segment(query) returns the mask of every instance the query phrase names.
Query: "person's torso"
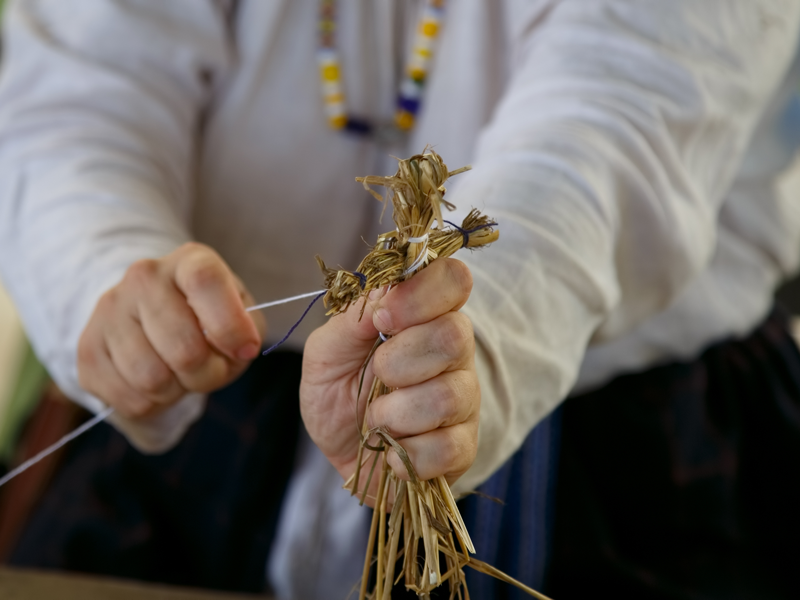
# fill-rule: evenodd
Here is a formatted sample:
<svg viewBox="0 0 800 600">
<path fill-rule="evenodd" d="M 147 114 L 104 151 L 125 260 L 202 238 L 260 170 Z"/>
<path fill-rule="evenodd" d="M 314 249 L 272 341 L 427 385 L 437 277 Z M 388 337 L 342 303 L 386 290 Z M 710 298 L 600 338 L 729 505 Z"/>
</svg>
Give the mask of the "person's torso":
<svg viewBox="0 0 800 600">
<path fill-rule="evenodd" d="M 319 253 L 327 264 L 355 268 L 378 232 L 392 228 L 389 214 L 378 224 L 382 207 L 353 180 L 360 175 L 389 173 L 395 169 L 391 155 L 404 157 L 432 144 L 452 169 L 473 162 L 480 132 L 489 122 L 525 45 L 535 43 L 553 2 L 462 0 L 447 4 L 416 126 L 404 143 L 388 146 L 331 129 L 326 121 L 317 59 L 319 4 L 316 0 L 241 1 L 231 21 L 236 65 L 221 81 L 206 124 L 199 162 L 198 191 L 192 226 L 198 239 L 216 247 L 250 288 L 259 302 L 320 289 L 323 281 L 313 256 Z M 717 250 L 712 262 L 673 304 L 618 340 L 597 340 L 589 350 L 578 385 L 584 388 L 600 383 L 615 373 L 694 354 L 717 338 L 746 333 L 767 313 L 775 284 L 800 260 L 800 211 L 791 180 L 780 190 L 774 184 L 788 168 L 798 144 L 797 127 L 790 127 L 785 116 L 794 105 L 784 91 L 759 127 L 736 181 L 721 210 Z M 339 0 L 336 35 L 347 111 L 377 123 L 392 121 L 405 62 L 411 48 L 423 2 L 399 0 Z M 282 336 L 303 310 L 291 305 L 274 309 L 268 315 L 271 339 Z M 311 314 L 292 339 L 296 348 L 322 320 L 322 309 Z M 798 69 L 793 69 L 784 90 L 797 89 Z"/>
</svg>

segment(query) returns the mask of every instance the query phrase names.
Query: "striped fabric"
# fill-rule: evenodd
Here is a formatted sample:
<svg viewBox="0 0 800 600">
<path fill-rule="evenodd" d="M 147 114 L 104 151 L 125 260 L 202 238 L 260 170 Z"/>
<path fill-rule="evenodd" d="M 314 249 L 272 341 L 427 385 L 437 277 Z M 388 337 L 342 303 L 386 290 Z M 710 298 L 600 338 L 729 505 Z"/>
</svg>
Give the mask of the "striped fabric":
<svg viewBox="0 0 800 600">
<path fill-rule="evenodd" d="M 504 501 L 502 505 L 482 496 L 474 495 L 461 501 L 462 513 L 477 550 L 476 557 L 492 565 L 537 590 L 542 590 L 544 584 L 552 532 L 555 480 L 560 429 L 560 409 L 538 424 L 519 451 L 479 489 L 481 494 Z M 519 590 L 485 575 L 469 570 L 467 576 L 471 598 L 478 599 L 516 600 L 530 597 Z"/>
</svg>

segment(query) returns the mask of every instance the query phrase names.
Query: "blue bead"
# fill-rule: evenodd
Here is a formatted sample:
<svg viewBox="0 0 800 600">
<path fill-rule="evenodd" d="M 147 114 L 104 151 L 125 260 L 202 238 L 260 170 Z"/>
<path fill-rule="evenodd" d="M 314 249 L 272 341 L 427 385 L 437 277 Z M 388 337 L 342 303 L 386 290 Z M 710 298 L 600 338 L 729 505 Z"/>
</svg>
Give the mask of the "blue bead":
<svg viewBox="0 0 800 600">
<path fill-rule="evenodd" d="M 419 99 L 408 98 L 400 96 L 397 101 L 397 105 L 399 109 L 404 110 L 414 115 L 417 113 L 420 105 Z"/>
</svg>

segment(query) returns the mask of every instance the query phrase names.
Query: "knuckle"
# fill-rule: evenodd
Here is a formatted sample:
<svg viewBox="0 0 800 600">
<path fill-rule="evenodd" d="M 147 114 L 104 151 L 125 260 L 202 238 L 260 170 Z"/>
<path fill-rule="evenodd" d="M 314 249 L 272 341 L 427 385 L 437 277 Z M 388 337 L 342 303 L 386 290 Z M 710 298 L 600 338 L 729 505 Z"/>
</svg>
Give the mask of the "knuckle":
<svg viewBox="0 0 800 600">
<path fill-rule="evenodd" d="M 162 392 L 168 388 L 172 381 L 172 375 L 168 368 L 164 364 L 159 361 L 151 360 L 141 360 L 134 368 L 136 380 L 135 386 L 137 390 L 148 395 L 156 395 Z"/>
<path fill-rule="evenodd" d="M 220 265 L 210 262 L 204 262 L 195 266 L 186 276 L 186 288 L 189 293 L 201 291 L 218 286 L 224 279 L 224 274 Z"/>
<path fill-rule="evenodd" d="M 474 335 L 471 324 L 468 318 L 458 313 L 449 313 L 441 322 L 436 334 L 437 338 L 437 346 L 444 351 L 445 354 L 456 356 L 468 351 L 474 344 Z"/>
<path fill-rule="evenodd" d="M 372 358 L 372 365 L 374 374 L 380 379 L 383 380 L 390 379 L 388 369 L 391 364 L 390 354 L 385 346 L 381 346 L 375 353 Z"/>
<path fill-rule="evenodd" d="M 92 320 L 104 317 L 116 311 L 120 301 L 120 295 L 117 285 L 101 295 L 97 302 L 95 310 L 92 316 Z"/>
<path fill-rule="evenodd" d="M 211 249 L 201 244 L 195 243 L 186 250 L 180 268 L 180 279 L 185 292 L 190 293 L 198 293 L 230 283 L 232 275 L 223 260 Z"/>
<path fill-rule="evenodd" d="M 453 435 L 447 435 L 438 450 L 438 456 L 440 463 L 446 471 L 453 470 L 462 465 L 465 459 L 463 455 L 463 449 Z"/>
<path fill-rule="evenodd" d="M 450 379 L 446 379 L 434 387 L 428 400 L 429 406 L 440 426 L 445 423 L 449 423 L 459 412 L 460 393 L 455 384 Z"/>
<path fill-rule="evenodd" d="M 207 346 L 203 343 L 199 344 L 186 341 L 177 341 L 174 346 L 169 352 L 169 363 L 176 371 L 183 372 L 193 372 L 199 369 L 206 362 L 208 354 Z"/>
<path fill-rule="evenodd" d="M 462 443 L 455 435 L 448 437 L 449 441 L 447 447 L 446 454 L 449 460 L 450 470 L 458 472 L 467 470 L 474 460 L 476 452 L 473 444 Z"/>
<path fill-rule="evenodd" d="M 473 281 L 471 272 L 465 263 L 454 259 L 445 261 L 446 265 L 446 274 L 453 287 L 458 290 L 460 295 L 464 297 L 468 297 L 473 287 Z"/>
<path fill-rule="evenodd" d="M 159 268 L 158 261 L 151 259 L 142 259 L 135 262 L 128 268 L 124 277 L 124 282 L 129 285 L 137 289 L 141 288 L 145 288 L 149 286 L 153 280 L 157 278 Z"/>
</svg>

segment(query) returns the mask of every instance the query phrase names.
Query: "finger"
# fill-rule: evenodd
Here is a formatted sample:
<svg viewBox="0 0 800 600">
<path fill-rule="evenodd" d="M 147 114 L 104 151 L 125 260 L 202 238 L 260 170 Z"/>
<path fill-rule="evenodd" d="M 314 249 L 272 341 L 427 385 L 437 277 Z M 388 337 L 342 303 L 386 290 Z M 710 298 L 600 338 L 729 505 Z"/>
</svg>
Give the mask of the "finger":
<svg viewBox="0 0 800 600">
<path fill-rule="evenodd" d="M 327 382 L 336 381 L 346 376 L 353 376 L 353 385 L 357 387 L 360 376 L 360 369 L 378 339 L 378 332 L 372 324 L 372 312 L 368 302 L 362 319 L 361 314 L 364 301 L 359 301 L 342 314 L 330 318 L 327 323 L 313 332 L 306 343 L 304 355 L 304 382 L 313 385 L 321 385 Z M 368 387 L 371 381 L 372 368 L 370 364 L 364 381 Z"/>
<path fill-rule="evenodd" d="M 448 258 L 436 261 L 411 279 L 391 289 L 374 307 L 373 324 L 377 329 L 385 334 L 395 334 L 409 327 L 428 322 L 447 312 L 458 310 L 466 303 L 472 288 L 472 276 L 465 264 L 457 260 Z"/>
<path fill-rule="evenodd" d="M 255 325 L 259 335 L 260 340 L 264 340 L 266 338 L 267 328 L 267 323 L 262 311 L 246 312 Z M 234 275 L 237 286 L 243 306 L 248 307 L 252 306 L 256 304 L 255 300 L 246 288 L 240 278 Z"/>
<path fill-rule="evenodd" d="M 171 285 L 154 286 L 150 293 L 145 296 L 138 306 L 139 317 L 144 333 L 156 352 L 175 375 L 181 386 L 188 390 L 202 392 L 212 391 L 228 381 L 231 371 L 231 360 L 216 351 L 210 346 L 192 309 L 177 288 Z"/>
<path fill-rule="evenodd" d="M 104 343 L 98 339 L 91 339 L 92 335 L 87 332 L 82 337 L 79 347 L 79 382 L 84 389 L 102 400 L 126 418 L 143 418 L 156 413 L 162 406 L 144 397 L 136 392 L 129 386 L 118 372 Z"/>
<path fill-rule="evenodd" d="M 473 361 L 475 349 L 474 335 L 471 322 L 465 315 L 455 312 L 449 312 L 429 322 L 407 328 L 381 345 L 376 351 L 373 360 L 373 368 L 376 375 L 389 387 L 403 387 L 418 384 L 446 371 L 466 368 Z"/>
<path fill-rule="evenodd" d="M 261 341 L 255 324 L 246 311 L 234 276 L 230 269 L 218 255 L 209 248 L 198 244 L 188 244 L 181 248 L 182 256 L 176 256 L 177 264 L 175 275 L 175 281 L 178 288 L 184 295 L 211 343 L 230 358 L 236 360 L 250 360 L 259 353 Z"/>
<path fill-rule="evenodd" d="M 480 389 L 476 378 L 471 371 L 453 371 L 420 384 L 396 390 L 372 401 L 368 414 L 368 425 L 370 429 L 380 426 L 386 427 L 391 435 L 396 439 L 419 435 L 440 428 L 445 428 L 465 422 L 474 417 L 478 412 L 480 403 Z"/>
<path fill-rule="evenodd" d="M 153 348 L 142 329 L 141 325 L 132 316 L 121 316 L 116 326 L 107 330 L 105 334 L 108 353 L 117 372 L 133 391 L 156 403 L 166 403 L 180 399 L 186 392 L 167 365 Z"/>
<path fill-rule="evenodd" d="M 428 480 L 444 474 L 450 484 L 460 477 L 473 463 L 477 449 L 476 438 L 477 422 L 470 422 L 446 428 L 442 428 L 420 435 L 403 439 L 399 443 L 406 451 L 419 479 Z M 387 461 L 399 478 L 410 481 L 407 469 L 393 448 L 387 456 Z"/>
<path fill-rule="evenodd" d="M 332 336 L 342 337 L 342 342 L 359 349 L 364 346 L 370 346 L 378 336 L 378 332 L 373 323 L 373 312 L 377 303 L 373 298 L 380 294 L 377 290 L 371 294 L 372 298 L 361 299 L 349 306 L 346 312 L 330 318 L 328 322 Z M 349 339 L 344 339 L 345 335 Z"/>
</svg>

